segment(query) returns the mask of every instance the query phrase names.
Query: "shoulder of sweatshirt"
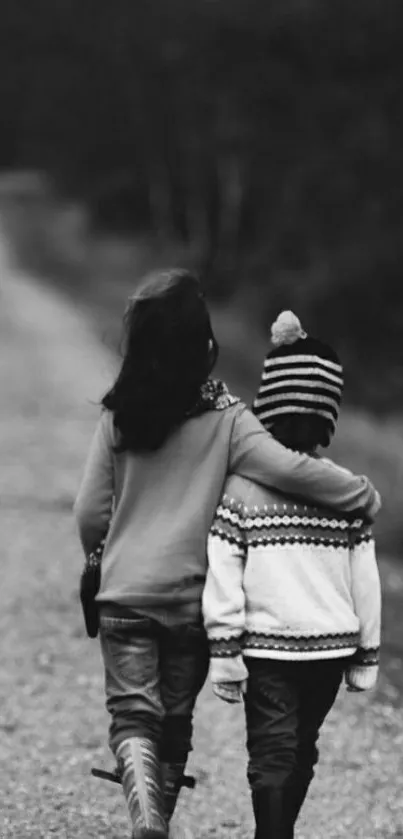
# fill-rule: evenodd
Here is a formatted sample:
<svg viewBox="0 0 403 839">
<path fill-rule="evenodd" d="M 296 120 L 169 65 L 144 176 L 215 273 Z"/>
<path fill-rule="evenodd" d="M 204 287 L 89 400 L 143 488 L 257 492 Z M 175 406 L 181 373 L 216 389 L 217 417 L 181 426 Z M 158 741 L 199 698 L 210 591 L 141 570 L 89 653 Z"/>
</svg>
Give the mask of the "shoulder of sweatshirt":
<svg viewBox="0 0 403 839">
<path fill-rule="evenodd" d="M 207 425 L 217 430 L 221 429 L 225 439 L 229 440 L 235 422 L 247 409 L 243 402 L 238 401 L 223 408 L 208 411 L 188 420 L 175 432 L 171 436 L 167 442 L 175 446 L 178 435 L 190 433 L 191 437 L 195 432 L 199 438 L 200 430 L 200 426 Z M 117 432 L 114 425 L 113 416 L 113 412 L 103 409 L 98 421 L 97 430 L 101 431 L 107 444 L 112 448 L 117 444 Z"/>
<path fill-rule="evenodd" d="M 99 418 L 95 434 L 102 437 L 104 443 L 113 456 L 115 456 L 114 449 L 118 441 L 118 435 L 115 427 L 113 414 L 111 411 L 103 409 Z"/>
<path fill-rule="evenodd" d="M 115 437 L 116 435 L 113 420 L 113 415 L 111 411 L 103 409 L 100 416 L 98 423 L 108 444 L 115 445 Z"/>
<path fill-rule="evenodd" d="M 253 416 L 247 406 L 240 400 L 229 403 L 221 407 L 217 407 L 202 414 L 201 417 L 209 417 L 213 416 L 219 419 L 234 421 L 245 413 L 249 413 Z"/>
<path fill-rule="evenodd" d="M 210 427 L 216 429 L 228 439 L 232 437 L 235 427 L 242 435 L 242 420 L 245 414 L 251 414 L 246 405 L 240 401 L 224 407 L 208 410 L 200 414 L 185 421 L 181 427 L 180 433 L 191 434 L 199 434 L 201 429 Z"/>
</svg>

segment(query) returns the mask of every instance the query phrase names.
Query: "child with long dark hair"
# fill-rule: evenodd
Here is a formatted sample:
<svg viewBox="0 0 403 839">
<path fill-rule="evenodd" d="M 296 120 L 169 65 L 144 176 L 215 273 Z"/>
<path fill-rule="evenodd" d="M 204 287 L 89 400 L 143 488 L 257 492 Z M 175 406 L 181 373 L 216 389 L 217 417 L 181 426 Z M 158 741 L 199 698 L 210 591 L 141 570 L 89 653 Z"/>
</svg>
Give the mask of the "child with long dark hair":
<svg viewBox="0 0 403 839">
<path fill-rule="evenodd" d="M 321 727 L 336 698 L 343 676 L 350 690 L 364 690 L 375 686 L 378 668 L 381 608 L 380 585 L 371 528 L 360 514 L 350 518 L 327 508 L 322 497 L 320 509 L 306 499 L 298 500 L 234 475 L 228 481 L 209 537 L 209 568 L 203 600 L 205 621 L 211 648 L 211 675 L 215 692 L 226 701 L 241 701 L 244 689 L 249 759 L 248 773 L 256 822 L 255 839 L 293 839 L 294 826 L 308 790 L 318 758 L 316 742 Z M 261 383 L 253 408 L 268 432 L 285 446 L 318 458 L 317 447 L 328 447 L 335 429 L 343 386 L 343 370 L 335 351 L 327 345 L 306 335 L 294 313 L 284 311 L 272 327 L 273 348 L 265 359 Z"/>
<path fill-rule="evenodd" d="M 235 473 L 289 493 L 302 495 L 345 511 L 360 507 L 372 516 L 379 507 L 379 497 L 367 479 L 339 471 L 304 454 L 292 453 L 269 436 L 254 415 L 219 382 L 209 379 L 219 353 L 199 279 L 188 271 L 176 270 L 153 275 L 129 302 L 125 317 L 126 343 L 122 366 L 115 383 L 103 400 L 103 412 L 95 433 L 75 507 L 82 544 L 88 558 L 105 539 L 99 595 L 100 637 L 105 669 L 107 707 L 111 715 L 110 746 L 116 757 L 136 839 L 166 839 L 169 821 L 174 810 L 191 744 L 193 711 L 197 697 L 205 681 L 209 663 L 208 646 L 201 614 L 201 601 L 207 567 L 206 550 L 207 538 L 227 475 Z"/>
</svg>

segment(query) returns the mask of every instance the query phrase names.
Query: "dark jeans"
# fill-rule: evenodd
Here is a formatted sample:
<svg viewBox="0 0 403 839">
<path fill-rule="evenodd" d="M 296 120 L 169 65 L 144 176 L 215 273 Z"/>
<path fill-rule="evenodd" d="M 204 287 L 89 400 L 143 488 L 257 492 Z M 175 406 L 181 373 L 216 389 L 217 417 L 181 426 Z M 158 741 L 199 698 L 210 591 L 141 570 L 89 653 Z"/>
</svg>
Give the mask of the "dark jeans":
<svg viewBox="0 0 403 839">
<path fill-rule="evenodd" d="M 100 639 L 105 668 L 106 706 L 112 717 L 110 729 L 110 746 L 114 754 L 121 741 L 131 737 L 147 737 L 160 745 L 160 759 L 165 762 L 179 763 L 185 762 L 191 748 L 193 712 L 197 697 L 206 681 L 209 663 L 208 643 L 202 623 L 198 621 L 177 626 L 168 626 L 145 616 L 132 614 L 130 618 L 106 615 L 101 610 L 100 623 Z"/>
<path fill-rule="evenodd" d="M 253 791 L 268 787 L 277 788 L 294 787 L 296 815 L 302 804 L 314 774 L 314 767 L 318 760 L 317 741 L 320 729 L 336 698 L 346 665 L 346 659 L 339 659 L 301 662 L 251 658 L 245 659 L 249 674 L 245 703 L 247 730 L 247 743 L 249 756 L 248 779 Z"/>
</svg>

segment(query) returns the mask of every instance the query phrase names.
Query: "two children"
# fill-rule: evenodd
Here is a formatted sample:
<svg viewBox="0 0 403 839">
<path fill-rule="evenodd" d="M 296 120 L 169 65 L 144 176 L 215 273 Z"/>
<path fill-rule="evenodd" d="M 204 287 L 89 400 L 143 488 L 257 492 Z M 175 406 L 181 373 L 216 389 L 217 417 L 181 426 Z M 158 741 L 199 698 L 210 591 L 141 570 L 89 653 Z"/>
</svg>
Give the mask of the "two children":
<svg viewBox="0 0 403 839">
<path fill-rule="evenodd" d="M 87 559 L 105 539 L 99 595 L 100 639 L 104 663 L 107 707 L 111 715 L 110 746 L 116 757 L 131 818 L 134 839 L 167 839 L 168 825 L 176 803 L 191 745 L 193 709 L 208 672 L 209 650 L 200 607 L 207 569 L 206 543 L 227 476 L 231 474 L 347 512 L 359 508 L 371 517 L 379 509 L 379 497 L 367 479 L 356 477 L 303 453 L 291 452 L 268 434 L 255 416 L 219 382 L 209 379 L 219 353 L 199 280 L 187 271 L 176 270 L 152 276 L 129 302 L 125 318 L 126 344 L 121 370 L 113 386 L 103 400 L 103 410 L 91 446 L 75 508 L 82 545 Z"/>
<path fill-rule="evenodd" d="M 343 676 L 351 690 L 364 690 L 376 684 L 380 638 L 380 586 L 371 528 L 361 515 L 345 516 L 302 499 L 297 500 L 235 475 L 228 479 L 208 541 L 209 568 L 203 599 L 204 615 L 211 651 L 211 676 L 216 693 L 228 701 L 238 701 L 244 691 L 249 761 L 248 774 L 256 823 L 256 839 L 292 839 L 297 816 L 305 798 L 318 757 L 316 743 L 321 725 L 335 701 Z M 275 347 L 265 360 L 260 388 L 254 403 L 254 412 L 271 434 L 289 448 L 318 458 L 317 447 L 328 445 L 335 430 L 343 384 L 343 370 L 333 349 L 307 336 L 295 315 L 286 311 L 272 327 L 272 340 Z"/>
</svg>

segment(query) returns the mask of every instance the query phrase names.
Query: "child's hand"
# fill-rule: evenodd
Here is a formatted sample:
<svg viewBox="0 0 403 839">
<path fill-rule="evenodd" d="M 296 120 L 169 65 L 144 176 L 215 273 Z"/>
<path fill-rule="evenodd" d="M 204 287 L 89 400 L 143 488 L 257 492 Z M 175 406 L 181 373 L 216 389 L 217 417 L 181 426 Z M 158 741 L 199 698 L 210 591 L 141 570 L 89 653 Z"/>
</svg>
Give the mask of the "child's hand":
<svg viewBox="0 0 403 839">
<path fill-rule="evenodd" d="M 347 691 L 350 692 L 359 693 L 374 688 L 377 680 L 378 670 L 378 666 L 372 665 L 356 665 L 352 664 L 345 672 L 345 679 L 347 686 Z"/>
<path fill-rule="evenodd" d="M 229 703 L 233 704 L 242 702 L 243 695 L 246 691 L 247 682 L 245 681 L 231 682 L 219 682 L 213 683 L 213 690 L 216 696 Z"/>
</svg>

